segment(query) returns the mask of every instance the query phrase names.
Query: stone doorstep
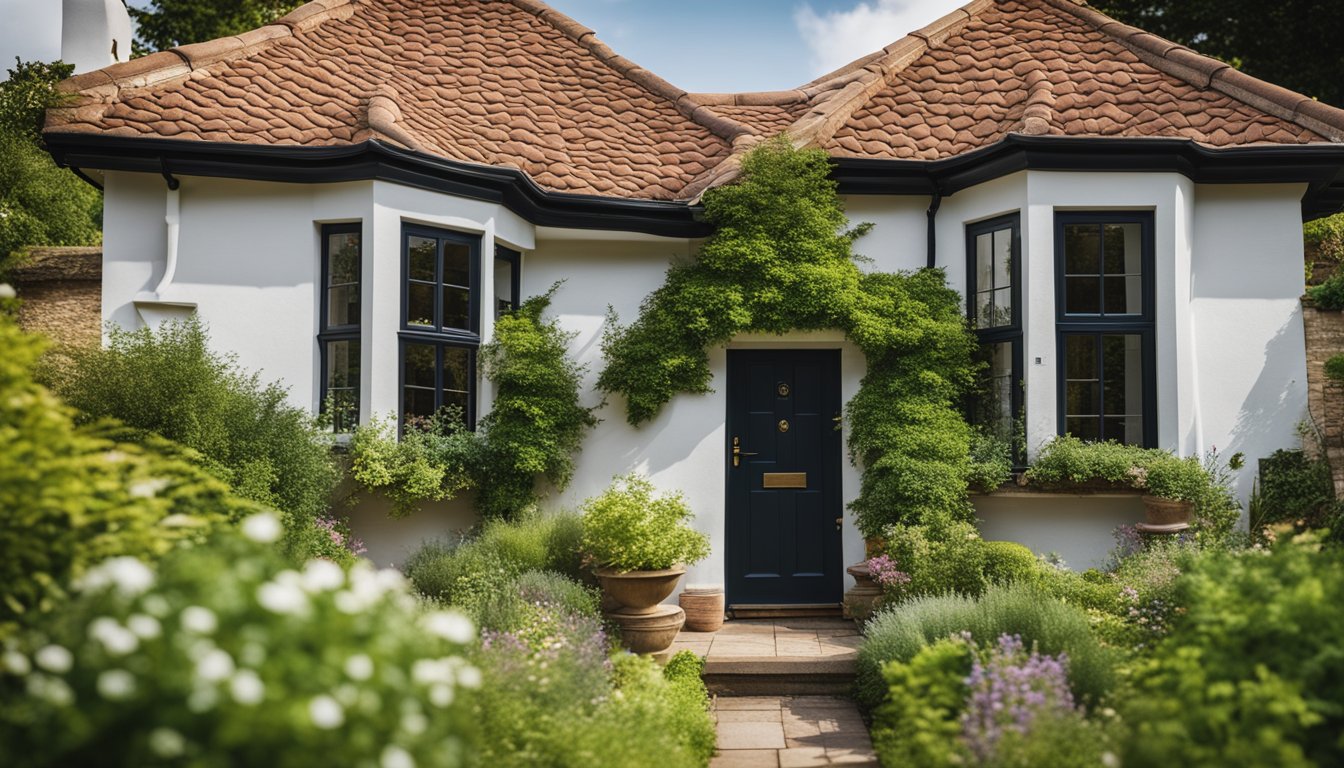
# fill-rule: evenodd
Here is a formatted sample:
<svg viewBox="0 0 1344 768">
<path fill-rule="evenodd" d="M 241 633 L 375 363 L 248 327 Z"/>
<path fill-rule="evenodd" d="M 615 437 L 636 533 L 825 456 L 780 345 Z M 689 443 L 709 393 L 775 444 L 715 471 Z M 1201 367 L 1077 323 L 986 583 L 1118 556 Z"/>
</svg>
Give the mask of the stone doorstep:
<svg viewBox="0 0 1344 768">
<path fill-rule="evenodd" d="M 854 675 L 857 671 L 857 652 L 843 655 L 823 656 L 709 656 L 705 663 L 704 675 L 733 674 L 751 674 L 765 676 Z"/>
</svg>

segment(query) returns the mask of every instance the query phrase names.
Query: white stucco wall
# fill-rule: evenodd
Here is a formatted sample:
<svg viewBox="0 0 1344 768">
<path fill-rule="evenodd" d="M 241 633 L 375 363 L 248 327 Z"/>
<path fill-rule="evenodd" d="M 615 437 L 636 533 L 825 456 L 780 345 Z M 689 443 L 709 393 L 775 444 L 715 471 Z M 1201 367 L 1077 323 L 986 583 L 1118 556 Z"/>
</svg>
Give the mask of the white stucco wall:
<svg viewBox="0 0 1344 768">
<path fill-rule="evenodd" d="M 161 286 L 167 251 L 167 189 L 158 175 L 107 174 L 103 303 L 105 320 L 130 327 L 194 307 L 209 324 L 215 346 L 238 354 L 241 366 L 287 384 L 294 404 L 314 409 L 318 402 L 319 224 L 358 221 L 364 225 L 362 417 L 394 412 L 398 401 L 397 335 L 401 285 L 400 240 L 403 221 L 480 234 L 483 262 L 490 265 L 495 241 L 523 251 L 522 296 L 535 295 L 564 279 L 550 310 L 575 335 L 571 350 L 588 368 L 585 399 L 599 402 L 593 385 L 602 366 L 599 343 L 608 304 L 627 322 L 673 261 L 691 259 L 696 243 L 680 239 L 535 227 L 503 207 L 380 182 L 298 185 L 182 178 L 177 268 L 170 286 Z M 965 225 L 1020 211 L 1024 262 L 1022 274 L 1028 443 L 1033 452 L 1057 430 L 1053 220 L 1058 210 L 1152 210 L 1155 220 L 1159 444 L 1187 456 L 1216 446 L 1225 453 L 1245 451 L 1249 461 L 1294 443 L 1294 424 L 1305 415 L 1305 365 L 1298 297 L 1302 291 L 1299 185 L 1200 186 L 1174 174 L 1020 172 L 944 198 L 937 220 L 938 262 L 955 288 L 965 289 Z M 550 507 L 573 507 L 624 472 L 645 471 L 662 489 L 682 489 L 714 546 L 712 557 L 691 569 L 688 582 L 724 581 L 724 347 L 710 351 L 715 392 L 701 396 L 678 396 L 655 420 L 637 430 L 625 423 L 623 403 L 614 397 L 599 412 L 602 422 L 587 437 L 571 487 L 549 499 Z M 1019 540 L 1039 552 L 1057 551 L 1074 566 L 1099 565 L 1110 547 L 1113 526 L 1140 519 L 1134 499 L 983 497 L 975 500 L 987 537 Z M 856 249 L 872 261 L 864 270 L 913 270 L 926 264 L 926 197 L 855 196 L 845 200 L 851 220 L 876 224 Z M 370 500 L 351 514 L 376 563 L 399 564 L 423 539 L 454 534 L 472 522 L 468 499 L 460 499 L 407 520 L 388 521 L 383 500 Z M 842 355 L 842 396 L 847 400 L 857 391 L 863 356 L 836 332 L 736 339 L 730 347 L 838 348 Z M 862 558 L 862 541 L 847 517 L 842 544 L 846 563 Z M 846 462 L 842 488 L 846 504 L 858 493 L 859 472 Z M 494 269 L 483 269 L 482 292 L 492 296 Z M 479 410 L 487 411 L 493 392 L 482 382 Z M 1243 497 L 1250 489 L 1250 468 L 1237 480 Z M 493 314 L 483 309 L 482 332 L 489 339 Z"/>
</svg>

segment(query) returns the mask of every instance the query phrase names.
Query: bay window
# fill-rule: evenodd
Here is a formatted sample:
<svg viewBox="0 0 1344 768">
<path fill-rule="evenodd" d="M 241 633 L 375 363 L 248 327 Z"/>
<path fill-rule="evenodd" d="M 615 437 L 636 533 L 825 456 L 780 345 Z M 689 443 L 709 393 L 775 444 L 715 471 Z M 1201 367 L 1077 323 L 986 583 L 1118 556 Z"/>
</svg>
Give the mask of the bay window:
<svg viewBox="0 0 1344 768">
<path fill-rule="evenodd" d="M 1020 220 L 1016 213 L 967 226 L 968 314 L 979 344 L 979 357 L 986 366 L 984 379 L 971 408 L 971 418 L 975 424 L 1001 439 L 1015 443 L 1015 453 L 1020 453 L 1015 426 L 1023 408 L 1023 340 L 1020 301 Z"/>
<path fill-rule="evenodd" d="M 325 225 L 321 227 L 321 291 L 318 341 L 320 357 L 320 409 L 329 416 L 335 433 L 349 433 L 358 422 L 360 401 L 361 319 L 361 225 L 357 223 Z"/>
<path fill-rule="evenodd" d="M 442 412 L 461 419 L 468 428 L 475 426 L 476 354 L 479 344 L 479 281 L 480 238 L 455 232 L 407 224 L 402 230 L 403 287 L 402 320 L 399 334 L 400 356 L 400 414 L 402 423 L 426 420 Z"/>
</svg>

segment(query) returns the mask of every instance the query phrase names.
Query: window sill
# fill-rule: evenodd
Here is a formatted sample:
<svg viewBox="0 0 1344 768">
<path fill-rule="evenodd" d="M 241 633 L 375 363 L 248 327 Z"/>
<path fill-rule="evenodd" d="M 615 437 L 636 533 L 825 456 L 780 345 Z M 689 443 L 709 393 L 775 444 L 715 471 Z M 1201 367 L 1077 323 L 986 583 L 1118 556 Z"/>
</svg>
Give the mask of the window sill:
<svg viewBox="0 0 1344 768">
<path fill-rule="evenodd" d="M 988 492 L 973 491 L 969 494 L 974 497 L 1011 498 L 1072 497 L 1103 498 L 1127 498 L 1140 497 L 1146 494 L 1147 490 L 1099 482 L 1088 483 L 1066 488 L 1050 489 L 1034 486 L 1026 486 L 1020 473 L 1015 475 L 1015 479 L 1004 484 Z"/>
</svg>

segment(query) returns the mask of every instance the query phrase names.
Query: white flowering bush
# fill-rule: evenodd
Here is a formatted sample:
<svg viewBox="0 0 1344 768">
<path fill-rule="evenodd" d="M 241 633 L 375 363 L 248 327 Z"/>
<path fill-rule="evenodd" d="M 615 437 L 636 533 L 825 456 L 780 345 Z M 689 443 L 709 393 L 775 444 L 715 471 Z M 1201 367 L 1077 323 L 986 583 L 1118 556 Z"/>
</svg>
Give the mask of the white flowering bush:
<svg viewBox="0 0 1344 768">
<path fill-rule="evenodd" d="M 425 611 L 400 574 L 358 563 L 347 572 L 331 561 L 313 560 L 299 570 L 290 569 L 271 544 L 283 534 L 276 518 L 258 515 L 206 545 L 172 553 L 154 569 L 131 557 L 115 558 L 89 570 L 74 587 L 77 598 L 47 621 L 6 640 L 0 659 L 0 750 L 6 766 L 375 766 L 382 768 L 460 765 L 470 761 L 474 743 L 469 693 L 480 684 L 481 674 L 462 654 L 477 636 L 472 621 L 455 611 Z"/>
</svg>

